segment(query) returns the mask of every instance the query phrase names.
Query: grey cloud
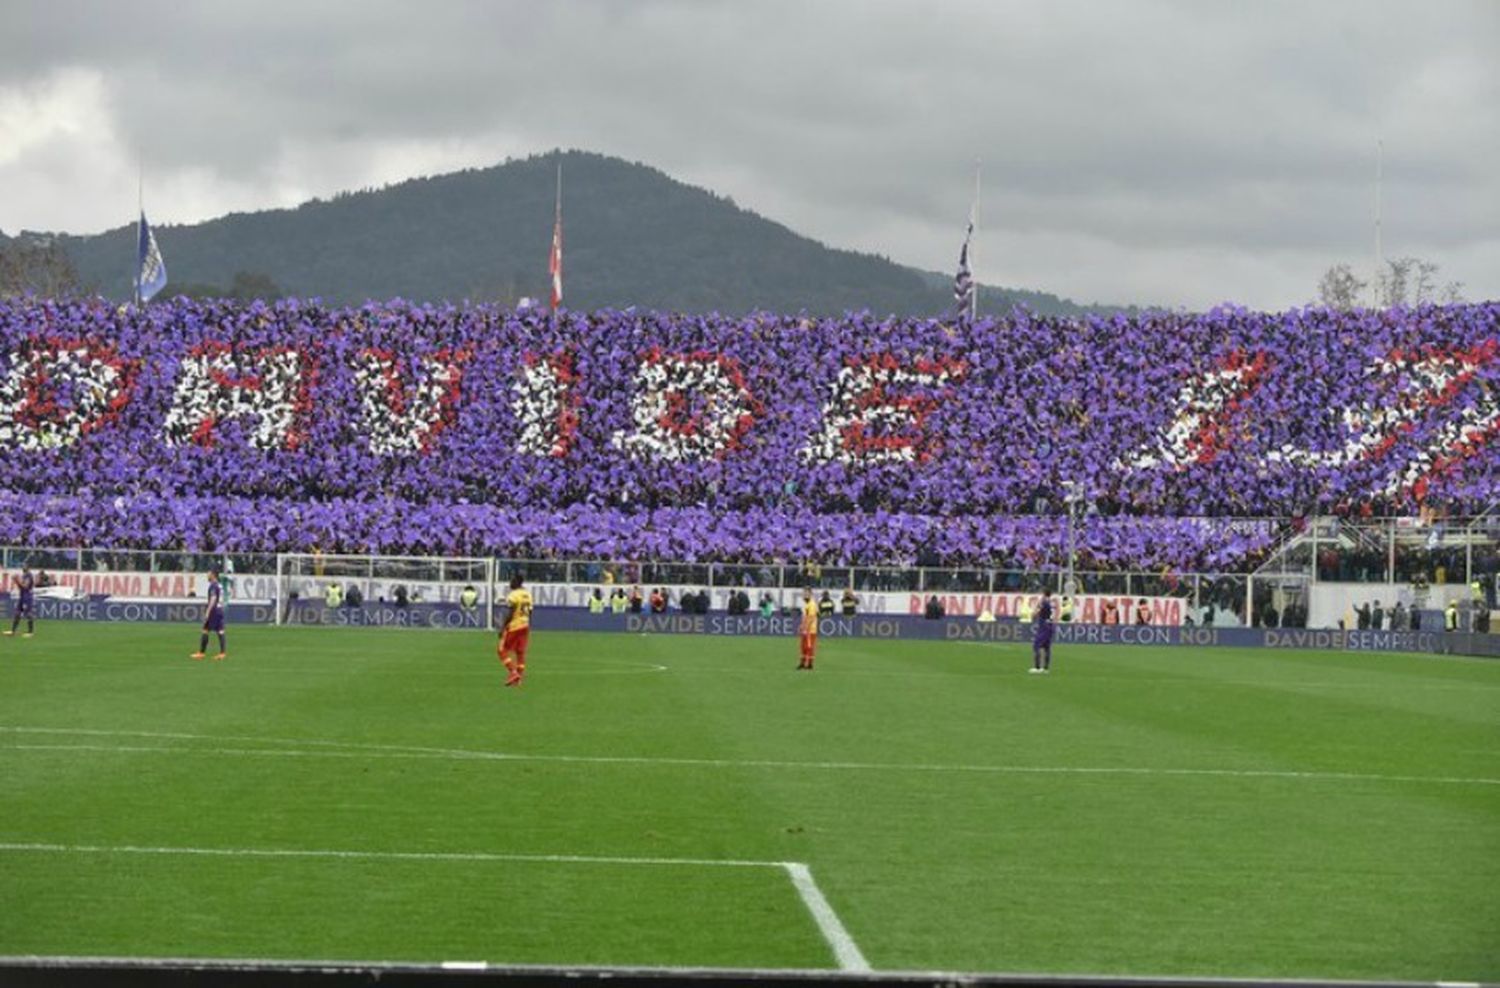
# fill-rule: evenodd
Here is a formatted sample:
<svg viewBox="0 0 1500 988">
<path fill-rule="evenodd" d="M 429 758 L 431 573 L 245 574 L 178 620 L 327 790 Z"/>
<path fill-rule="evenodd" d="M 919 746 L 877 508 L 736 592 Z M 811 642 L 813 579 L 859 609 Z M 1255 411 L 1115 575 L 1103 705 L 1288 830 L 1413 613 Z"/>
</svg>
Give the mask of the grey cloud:
<svg viewBox="0 0 1500 988">
<path fill-rule="evenodd" d="M 0 87 L 70 65 L 103 72 L 123 144 L 147 149 L 154 169 L 201 169 L 238 185 L 270 185 L 287 159 L 329 163 L 381 144 L 460 140 L 536 151 L 561 144 L 619 154 L 708 185 L 806 234 L 931 268 L 949 268 L 969 198 L 972 161 L 985 162 L 984 229 L 1047 243 L 1087 244 L 1101 274 L 1026 269 L 1027 286 L 1133 301 L 1191 304 L 1230 296 L 1269 308 L 1307 299 L 1320 271 L 1292 272 L 1290 257 L 1322 264 L 1367 257 L 1374 140 L 1385 137 L 1390 250 L 1500 269 L 1494 222 L 1499 215 L 1500 79 L 1491 52 L 1500 35 L 1500 5 L 1485 3 L 980 2 L 933 4 L 883 2 L 409 3 L 112 4 L 63 2 L 25 7 L 0 42 Z M 1160 295 L 1172 274 L 1149 278 L 1142 265 L 1173 250 L 1198 257 L 1192 285 Z M 315 190 L 360 171 L 357 160 L 305 176 Z M 1500 296 L 1497 274 L 1469 279 L 1471 292 Z M 1021 279 L 991 268 L 985 277 L 1015 285 Z"/>
</svg>

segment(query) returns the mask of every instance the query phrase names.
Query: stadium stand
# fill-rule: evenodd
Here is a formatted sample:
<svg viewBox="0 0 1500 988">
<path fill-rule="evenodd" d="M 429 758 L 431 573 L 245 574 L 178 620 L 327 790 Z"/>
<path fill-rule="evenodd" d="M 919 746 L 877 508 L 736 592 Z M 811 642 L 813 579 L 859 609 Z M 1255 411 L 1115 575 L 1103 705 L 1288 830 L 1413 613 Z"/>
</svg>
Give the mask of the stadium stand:
<svg viewBox="0 0 1500 988">
<path fill-rule="evenodd" d="M 175 301 L 139 309 L 24 299 L 0 303 L 0 445 L 9 468 L 0 501 L 0 542 L 241 552 L 323 551 L 699 560 L 803 559 L 850 565 L 1056 565 L 1075 538 L 1080 568 L 1189 568 L 1210 571 L 1248 565 L 1290 538 L 1297 523 L 1264 519 L 1315 515 L 1381 516 L 1437 509 L 1478 514 L 1495 499 L 1499 304 L 1345 313 L 1312 309 L 1265 315 L 1226 307 L 1208 313 L 1049 319 L 1020 314 L 968 324 L 869 317 L 694 317 L 636 311 L 562 314 L 383 303 L 341 310 L 306 301 L 242 304 Z"/>
</svg>

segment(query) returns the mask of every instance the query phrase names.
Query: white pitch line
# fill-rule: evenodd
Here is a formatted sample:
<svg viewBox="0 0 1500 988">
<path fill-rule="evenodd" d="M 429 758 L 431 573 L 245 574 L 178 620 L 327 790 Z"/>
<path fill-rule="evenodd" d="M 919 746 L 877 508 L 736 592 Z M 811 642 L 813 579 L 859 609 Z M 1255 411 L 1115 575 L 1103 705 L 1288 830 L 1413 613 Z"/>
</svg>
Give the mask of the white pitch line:
<svg viewBox="0 0 1500 988">
<path fill-rule="evenodd" d="M 833 951 L 841 970 L 852 972 L 871 972 L 870 965 L 815 881 L 807 865 L 794 862 L 784 862 L 784 867 L 803 902 L 816 923 L 825 940 Z"/>
<path fill-rule="evenodd" d="M 147 753 L 216 755 L 252 757 L 403 759 L 569 764 L 628 765 L 700 768 L 760 768 L 815 771 L 887 772 L 1144 777 L 1193 777 L 1500 786 L 1500 778 L 1396 775 L 1315 770 L 1277 770 L 1119 766 L 1058 766 L 901 763 L 688 758 L 677 757 L 557 755 L 363 744 L 311 739 L 286 739 L 203 735 L 163 732 L 8 727 L 0 726 L 0 733 L 155 738 L 166 740 L 237 741 L 284 745 L 305 744 L 320 746 L 315 750 L 288 748 L 233 748 L 229 747 L 61 744 L 26 744 L 0 745 L 0 751 L 80 751 L 131 754 Z"/>
<path fill-rule="evenodd" d="M 90 845 L 37 842 L 0 842 L 0 852 L 23 853 L 101 854 L 290 859 L 372 860 L 450 862 L 556 863 L 594 865 L 665 866 L 780 869 L 788 876 L 799 898 L 816 925 L 842 971 L 870 972 L 870 965 L 813 878 L 810 868 L 802 862 L 714 859 L 603 856 L 480 852 L 364 851 L 331 849 L 174 847 L 127 845 Z M 483 969 L 484 962 L 444 962 L 443 967 L 455 969 Z"/>
<path fill-rule="evenodd" d="M 139 855 L 359 860 L 592 864 L 748 868 L 782 868 L 783 862 L 748 860 L 603 856 L 444 851 L 376 851 L 282 848 L 219 848 L 124 845 L 81 845 L 35 842 L 0 842 L 0 852 L 26 852 L 88 854 L 130 854 Z"/>
</svg>

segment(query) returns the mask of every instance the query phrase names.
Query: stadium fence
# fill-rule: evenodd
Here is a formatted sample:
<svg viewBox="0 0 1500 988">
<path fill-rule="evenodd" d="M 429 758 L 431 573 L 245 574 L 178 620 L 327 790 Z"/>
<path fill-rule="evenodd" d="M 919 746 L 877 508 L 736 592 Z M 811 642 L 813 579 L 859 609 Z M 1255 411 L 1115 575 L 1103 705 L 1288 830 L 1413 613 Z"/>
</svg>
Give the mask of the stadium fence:
<svg viewBox="0 0 1500 988">
<path fill-rule="evenodd" d="M 1386 595 L 1387 606 L 1400 598 L 1410 607 L 1440 611 L 1451 600 L 1481 600 L 1488 610 L 1496 606 L 1496 575 L 1500 568 L 1500 518 L 1488 514 L 1469 519 L 1429 520 L 1410 518 L 1357 521 L 1327 517 L 1285 521 L 1289 533 L 1252 571 L 1227 573 L 965 566 L 827 565 L 816 563 L 416 556 L 316 553 L 211 553 L 171 550 L 7 546 L 0 549 L 0 566 L 13 573 L 26 563 L 80 595 L 106 595 L 119 599 L 188 600 L 202 596 L 201 575 L 215 567 L 226 575 L 230 600 L 260 602 L 275 607 L 275 624 L 295 624 L 318 620 L 321 605 L 332 583 L 345 595 L 353 587 L 367 603 L 462 607 L 466 588 L 472 588 L 471 621 L 450 625 L 492 628 L 510 574 L 521 571 L 531 585 L 556 588 L 542 603 L 582 607 L 594 587 L 671 587 L 675 601 L 683 590 L 708 590 L 715 609 L 723 609 L 730 593 L 744 590 L 756 607 L 767 594 L 782 608 L 805 586 L 839 595 L 846 588 L 871 599 L 900 600 L 899 613 L 912 596 L 973 603 L 985 595 L 1053 593 L 1180 600 L 1197 619 L 1211 605 L 1221 626 L 1252 625 L 1272 610 L 1282 625 L 1289 608 L 1310 614 L 1309 627 L 1334 627 L 1353 603 Z"/>
</svg>

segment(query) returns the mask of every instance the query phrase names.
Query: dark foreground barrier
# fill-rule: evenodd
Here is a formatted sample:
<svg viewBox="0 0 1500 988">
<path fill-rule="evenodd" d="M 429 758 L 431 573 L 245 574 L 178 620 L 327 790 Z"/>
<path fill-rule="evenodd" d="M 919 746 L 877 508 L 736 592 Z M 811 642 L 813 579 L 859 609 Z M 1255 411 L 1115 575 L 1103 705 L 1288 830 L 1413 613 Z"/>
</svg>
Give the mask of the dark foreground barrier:
<svg viewBox="0 0 1500 988">
<path fill-rule="evenodd" d="M 929 972 L 851 973 L 793 970 L 505 967 L 479 964 L 415 965 L 367 965 L 301 962 L 273 963 L 239 961 L 129 960 L 66 958 L 0 958 L 0 983 L 9 988 L 272 988 L 279 985 L 300 988 L 441 988 L 448 986 L 534 986 L 560 988 L 599 985 L 611 988 L 692 988 L 715 985 L 760 985 L 769 988 L 827 988 L 832 985 L 902 988 L 955 988 L 959 986 L 1006 986 L 1010 988 L 1142 988 L 1159 985 L 1175 988 L 1235 988 L 1252 985 L 1294 988 L 1432 988 L 1445 982 L 1356 981 L 1114 977 L 1028 974 L 980 974 Z"/>
</svg>

